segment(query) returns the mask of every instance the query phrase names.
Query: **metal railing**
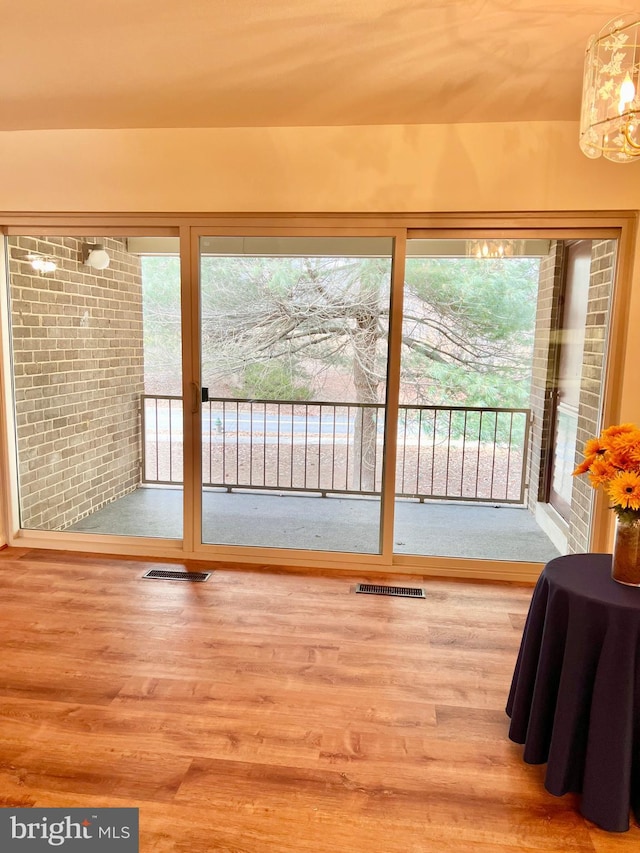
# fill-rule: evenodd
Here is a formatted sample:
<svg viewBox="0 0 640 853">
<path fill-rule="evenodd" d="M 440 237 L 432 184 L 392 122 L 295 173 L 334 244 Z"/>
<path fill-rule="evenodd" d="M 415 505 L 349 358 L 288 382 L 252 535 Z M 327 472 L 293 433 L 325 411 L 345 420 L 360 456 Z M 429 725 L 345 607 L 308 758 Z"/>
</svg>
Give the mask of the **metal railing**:
<svg viewBox="0 0 640 853">
<path fill-rule="evenodd" d="M 384 406 L 376 404 L 251 400 L 212 398 L 202 405 L 202 486 L 216 488 L 368 495 L 380 495 L 383 466 Z M 396 494 L 400 497 L 523 504 L 525 495 L 526 459 L 531 416 L 528 409 L 400 405 L 399 409 L 396 474 Z M 163 395 L 142 395 L 143 483 L 153 484 L 182 484 L 182 398 Z"/>
</svg>

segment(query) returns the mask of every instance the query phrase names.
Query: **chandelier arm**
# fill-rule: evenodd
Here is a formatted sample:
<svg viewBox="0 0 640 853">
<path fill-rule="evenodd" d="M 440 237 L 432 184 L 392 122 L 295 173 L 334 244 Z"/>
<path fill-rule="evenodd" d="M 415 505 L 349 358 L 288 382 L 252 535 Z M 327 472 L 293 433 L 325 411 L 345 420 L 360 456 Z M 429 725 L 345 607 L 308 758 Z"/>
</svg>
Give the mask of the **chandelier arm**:
<svg viewBox="0 0 640 853">
<path fill-rule="evenodd" d="M 640 144 L 636 142 L 631 137 L 629 130 L 629 126 L 625 123 L 623 130 L 624 139 L 626 144 L 632 149 L 634 153 L 636 152 L 640 155 Z"/>
</svg>

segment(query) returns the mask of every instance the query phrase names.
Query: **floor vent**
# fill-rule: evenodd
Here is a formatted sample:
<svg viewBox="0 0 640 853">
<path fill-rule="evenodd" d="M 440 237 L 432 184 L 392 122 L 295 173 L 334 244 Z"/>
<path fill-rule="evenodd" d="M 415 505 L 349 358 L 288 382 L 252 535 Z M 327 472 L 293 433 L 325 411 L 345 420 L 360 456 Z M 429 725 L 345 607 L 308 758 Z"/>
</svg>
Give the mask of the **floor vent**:
<svg viewBox="0 0 640 853">
<path fill-rule="evenodd" d="M 372 584 L 358 583 L 355 588 L 356 593 L 403 597 L 416 598 L 425 598 L 425 592 L 424 588 L 414 588 L 394 586 L 385 586 Z"/>
<path fill-rule="evenodd" d="M 145 579 L 175 580 L 179 581 L 202 582 L 207 581 L 211 574 L 210 572 L 192 572 L 178 571 L 156 570 L 150 570 L 142 576 Z"/>
</svg>

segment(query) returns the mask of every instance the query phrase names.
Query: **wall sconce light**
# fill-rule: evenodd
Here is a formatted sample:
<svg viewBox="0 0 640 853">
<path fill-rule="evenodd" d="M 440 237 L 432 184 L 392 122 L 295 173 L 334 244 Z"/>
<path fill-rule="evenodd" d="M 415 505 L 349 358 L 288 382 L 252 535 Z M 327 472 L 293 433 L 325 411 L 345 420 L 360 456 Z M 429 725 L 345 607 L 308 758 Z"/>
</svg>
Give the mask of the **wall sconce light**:
<svg viewBox="0 0 640 853">
<path fill-rule="evenodd" d="M 35 254 L 30 254 L 25 257 L 30 263 L 32 268 L 39 273 L 42 274 L 52 273 L 56 271 L 58 265 L 56 259 L 50 256 Z"/>
<path fill-rule="evenodd" d="M 92 244 L 82 243 L 82 262 L 93 269 L 98 270 L 104 270 L 110 265 L 110 256 L 103 246 L 98 244 Z"/>
<path fill-rule="evenodd" d="M 640 155 L 640 20 L 615 19 L 603 27 L 597 35 L 591 36 L 586 50 L 580 128 L 580 148 L 586 156 L 594 159 L 602 156 L 614 162 L 630 162 Z"/>
</svg>

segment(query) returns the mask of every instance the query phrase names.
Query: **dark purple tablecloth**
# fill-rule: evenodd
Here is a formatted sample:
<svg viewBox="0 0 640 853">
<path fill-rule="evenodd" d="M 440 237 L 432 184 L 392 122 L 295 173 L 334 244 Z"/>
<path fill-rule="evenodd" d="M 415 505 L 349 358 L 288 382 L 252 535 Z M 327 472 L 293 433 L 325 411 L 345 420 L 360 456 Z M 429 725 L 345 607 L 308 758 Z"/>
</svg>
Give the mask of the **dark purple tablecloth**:
<svg viewBox="0 0 640 853">
<path fill-rule="evenodd" d="M 581 793 L 581 814 L 608 831 L 628 830 L 630 806 L 640 823 L 640 588 L 626 587 L 611 580 L 611 554 L 589 554 L 558 557 L 547 564 L 539 579 L 529 609 L 506 710 L 511 719 L 509 737 L 524 746 L 524 761 L 532 764 L 547 763 L 545 786 L 551 794 Z"/>
</svg>

